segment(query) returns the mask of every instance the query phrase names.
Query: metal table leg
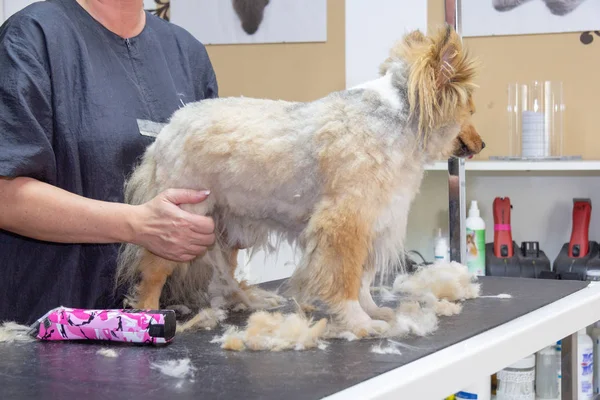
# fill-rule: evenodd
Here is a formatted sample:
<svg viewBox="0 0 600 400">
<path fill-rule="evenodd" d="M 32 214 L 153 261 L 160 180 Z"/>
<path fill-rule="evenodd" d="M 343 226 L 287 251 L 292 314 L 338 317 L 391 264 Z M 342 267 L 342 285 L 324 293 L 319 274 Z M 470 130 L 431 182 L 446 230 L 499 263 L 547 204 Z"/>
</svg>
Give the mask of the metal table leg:
<svg viewBox="0 0 600 400">
<path fill-rule="evenodd" d="M 577 391 L 578 384 L 577 361 L 577 346 L 578 336 L 577 338 L 577 332 L 561 340 L 561 399 L 568 400 L 578 400 L 578 389 Z"/>
<path fill-rule="evenodd" d="M 449 234 L 450 260 L 462 263 L 466 262 L 466 229 L 465 225 L 466 219 L 466 203 L 465 164 L 465 159 L 452 158 L 448 162 L 449 184 L 448 188 L 449 192 Z"/>
</svg>

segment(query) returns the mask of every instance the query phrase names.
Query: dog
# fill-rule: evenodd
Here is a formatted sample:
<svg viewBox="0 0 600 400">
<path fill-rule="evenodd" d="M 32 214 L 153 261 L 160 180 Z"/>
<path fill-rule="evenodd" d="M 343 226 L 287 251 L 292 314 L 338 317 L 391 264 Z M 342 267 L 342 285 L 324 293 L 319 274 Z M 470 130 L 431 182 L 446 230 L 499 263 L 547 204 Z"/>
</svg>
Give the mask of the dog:
<svg viewBox="0 0 600 400">
<path fill-rule="evenodd" d="M 211 99 L 188 104 L 177 111 L 149 147 L 125 184 L 125 199 L 129 204 L 142 204 L 168 188 L 210 189 L 211 196 L 202 203 L 182 206 L 185 210 L 212 217 L 215 222 L 216 242 L 205 254 L 188 263 L 177 263 L 157 256 L 135 245 L 125 244 L 119 258 L 116 281 L 131 288 L 126 303 L 135 308 L 152 309 L 171 304 L 182 304 L 192 309 L 244 307 L 258 309 L 279 304 L 282 297 L 238 282 L 234 276 L 239 249 L 272 249 L 270 239 L 287 240 L 301 252 L 302 258 L 288 282 L 288 291 L 300 304 L 322 303 L 339 324 L 362 338 L 385 331 L 394 315 L 391 309 L 377 306 L 369 291 L 377 274 L 382 278 L 402 269 L 408 212 L 413 199 L 418 192 L 426 164 L 451 157 L 468 157 L 480 152 L 485 145 L 471 121 L 477 64 L 464 50 L 460 37 L 447 25 L 431 37 L 417 31 L 406 34 L 390 51 L 389 57 L 380 65 L 379 78 L 353 88 L 332 93 L 315 101 L 299 102 L 246 98 Z"/>
</svg>

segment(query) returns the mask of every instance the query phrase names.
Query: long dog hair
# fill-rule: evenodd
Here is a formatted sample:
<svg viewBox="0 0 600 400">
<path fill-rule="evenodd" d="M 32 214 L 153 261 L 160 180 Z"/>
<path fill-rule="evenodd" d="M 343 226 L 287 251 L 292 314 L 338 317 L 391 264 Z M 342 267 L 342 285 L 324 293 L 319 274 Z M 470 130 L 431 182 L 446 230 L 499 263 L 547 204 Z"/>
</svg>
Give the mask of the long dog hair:
<svg viewBox="0 0 600 400">
<path fill-rule="evenodd" d="M 449 26 L 432 36 L 428 37 L 417 31 L 408 34 L 391 50 L 390 55 L 381 65 L 380 78 L 348 90 L 343 90 L 311 102 L 294 102 L 244 98 L 219 98 L 189 104 L 177 111 L 152 144 L 126 184 L 126 201 L 131 204 L 142 204 L 168 188 L 211 189 L 211 196 L 201 204 L 181 205 L 185 210 L 214 217 L 217 240 L 207 253 L 188 263 L 178 263 L 161 258 L 133 244 L 125 245 L 119 259 L 117 282 L 131 287 L 128 304 L 137 308 L 155 308 L 181 303 L 191 308 L 245 306 L 255 309 L 277 303 L 278 297 L 238 283 L 234 277 L 238 249 L 270 248 L 270 239 L 287 240 L 300 250 L 302 257 L 289 282 L 291 293 L 301 302 L 321 301 L 342 325 L 361 337 L 385 330 L 393 313 L 391 309 L 378 307 L 371 297 L 370 289 L 376 275 L 389 276 L 402 265 L 408 213 L 411 203 L 418 192 L 426 163 L 452 156 L 463 157 L 479 153 L 485 145 L 472 124 L 475 65 L 463 48 L 460 38 Z"/>
</svg>

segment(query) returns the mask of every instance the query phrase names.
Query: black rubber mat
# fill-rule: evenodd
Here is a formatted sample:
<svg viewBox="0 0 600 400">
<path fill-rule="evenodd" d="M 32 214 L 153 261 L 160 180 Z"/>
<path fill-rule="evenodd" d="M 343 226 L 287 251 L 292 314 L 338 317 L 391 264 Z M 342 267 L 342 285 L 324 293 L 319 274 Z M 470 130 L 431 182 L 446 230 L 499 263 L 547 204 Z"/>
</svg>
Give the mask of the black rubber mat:
<svg viewBox="0 0 600 400">
<path fill-rule="evenodd" d="M 113 345 L 120 355 L 116 358 L 108 358 L 95 353 L 101 347 L 97 344 L 68 342 L 46 343 L 0 344 L 0 399 L 82 399 L 97 400 L 143 399 L 147 400 L 190 399 L 319 399 L 466 339 L 528 313 L 584 288 L 588 282 L 485 277 L 481 281 L 483 295 L 510 293 L 514 298 L 506 300 L 482 298 L 466 302 L 461 315 L 442 319 L 437 333 L 427 338 L 403 339 L 403 343 L 427 349 L 423 350 L 402 349 L 402 355 L 380 355 L 370 352 L 371 346 L 379 341 L 332 341 L 326 350 L 290 351 L 275 353 L 232 352 L 221 350 L 218 344 L 208 342 L 221 331 L 179 334 L 171 345 L 161 348 Z M 162 374 L 151 367 L 151 362 L 180 359 L 188 356 L 196 369 L 194 379 L 177 379 Z"/>
</svg>

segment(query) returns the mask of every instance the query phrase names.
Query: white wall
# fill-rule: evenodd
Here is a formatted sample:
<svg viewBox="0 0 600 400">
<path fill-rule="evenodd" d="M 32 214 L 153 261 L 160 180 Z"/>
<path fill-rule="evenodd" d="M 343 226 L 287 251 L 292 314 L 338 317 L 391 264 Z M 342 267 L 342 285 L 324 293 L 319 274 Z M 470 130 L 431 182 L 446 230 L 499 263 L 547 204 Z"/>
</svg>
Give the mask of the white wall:
<svg viewBox="0 0 600 400">
<path fill-rule="evenodd" d="M 390 48 L 407 32 L 416 29 L 427 32 L 427 0 L 345 0 L 346 33 L 346 87 L 350 87 L 378 77 L 379 65 L 388 57 Z"/>
<path fill-rule="evenodd" d="M 0 0 L 0 6 L 2 6 L 2 2 L 4 7 L 0 7 L 3 9 L 3 18 L 0 14 L 0 21 L 3 21 L 18 11 L 35 2 L 39 1 L 41 0 Z"/>
<path fill-rule="evenodd" d="M 572 213 L 572 199 L 578 197 L 586 197 L 592 199 L 592 214 L 590 226 L 590 239 L 600 241 L 600 211 L 594 211 L 594 207 L 600 208 L 600 172 L 518 172 L 504 173 L 467 171 L 466 180 L 467 210 L 471 200 L 477 200 L 483 218 L 486 224 L 486 242 L 493 242 L 493 224 L 492 203 L 496 196 L 509 197 L 513 206 L 511 217 L 513 238 L 519 245 L 523 241 L 540 241 L 540 248 L 546 252 L 552 262 L 558 253 L 562 245 L 570 240 Z M 425 257 L 431 260 L 433 256 L 433 240 L 436 228 L 442 227 L 447 236 L 448 218 L 448 186 L 447 171 L 429 171 L 423 182 L 420 193 L 416 198 L 409 217 L 407 247 L 422 252 Z"/>
</svg>

